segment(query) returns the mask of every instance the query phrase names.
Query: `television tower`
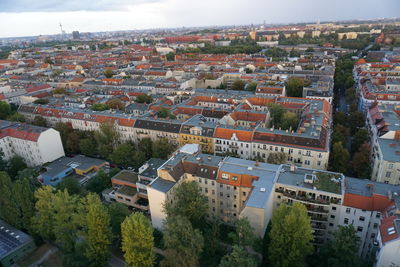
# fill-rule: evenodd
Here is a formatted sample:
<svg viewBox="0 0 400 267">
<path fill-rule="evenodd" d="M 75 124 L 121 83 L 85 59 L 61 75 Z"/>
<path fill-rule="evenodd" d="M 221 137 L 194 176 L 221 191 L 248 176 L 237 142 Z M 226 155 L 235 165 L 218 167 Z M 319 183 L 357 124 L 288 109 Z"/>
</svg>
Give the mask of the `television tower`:
<svg viewBox="0 0 400 267">
<path fill-rule="evenodd" d="M 61 37 L 64 38 L 65 34 L 65 32 L 62 27 L 62 25 L 60 22 L 59 24 L 61 32 Z"/>
</svg>

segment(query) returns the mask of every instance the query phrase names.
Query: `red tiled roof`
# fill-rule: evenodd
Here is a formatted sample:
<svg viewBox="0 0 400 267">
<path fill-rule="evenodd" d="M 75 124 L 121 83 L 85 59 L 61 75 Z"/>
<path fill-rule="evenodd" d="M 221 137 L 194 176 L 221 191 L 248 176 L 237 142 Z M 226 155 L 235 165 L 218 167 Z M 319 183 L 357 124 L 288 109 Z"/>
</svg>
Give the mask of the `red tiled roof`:
<svg viewBox="0 0 400 267">
<path fill-rule="evenodd" d="M 394 220 L 398 219 L 397 218 L 397 216 L 391 216 L 381 220 L 381 224 L 379 228 L 381 237 L 382 243 L 385 243 L 398 238 L 399 237 L 399 233 L 397 231 L 389 235 L 388 230 L 389 228 L 394 227 Z"/>
<path fill-rule="evenodd" d="M 239 141 L 251 141 L 252 139 L 253 132 L 252 131 L 248 131 L 235 129 L 219 128 L 216 128 L 215 132 L 214 137 L 224 139 L 229 139 L 229 141 L 232 137 L 234 133 L 235 134 Z"/>
</svg>

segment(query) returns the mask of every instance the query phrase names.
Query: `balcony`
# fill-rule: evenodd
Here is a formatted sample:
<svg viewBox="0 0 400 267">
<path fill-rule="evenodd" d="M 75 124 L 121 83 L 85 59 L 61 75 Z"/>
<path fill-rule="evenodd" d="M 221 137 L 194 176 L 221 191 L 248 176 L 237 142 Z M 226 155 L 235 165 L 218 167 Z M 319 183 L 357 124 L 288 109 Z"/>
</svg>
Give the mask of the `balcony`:
<svg viewBox="0 0 400 267">
<path fill-rule="evenodd" d="M 326 209 L 322 207 L 312 207 L 308 205 L 306 205 L 306 207 L 309 212 L 320 213 L 329 213 L 329 210 Z"/>
<path fill-rule="evenodd" d="M 310 219 L 311 217 L 311 221 L 323 222 L 327 222 L 328 221 L 328 217 L 319 216 L 317 215 L 311 214 Z"/>
<path fill-rule="evenodd" d="M 290 192 L 280 189 L 276 188 L 278 189 L 275 189 L 275 192 L 280 193 L 289 198 L 301 201 L 307 203 L 313 203 L 321 205 L 329 205 L 330 203 L 330 201 L 320 198 L 321 197 L 314 198 L 298 195 L 297 196 L 295 191 Z M 340 202 L 337 200 L 333 200 L 332 198 L 331 202 L 336 204 Z"/>
</svg>

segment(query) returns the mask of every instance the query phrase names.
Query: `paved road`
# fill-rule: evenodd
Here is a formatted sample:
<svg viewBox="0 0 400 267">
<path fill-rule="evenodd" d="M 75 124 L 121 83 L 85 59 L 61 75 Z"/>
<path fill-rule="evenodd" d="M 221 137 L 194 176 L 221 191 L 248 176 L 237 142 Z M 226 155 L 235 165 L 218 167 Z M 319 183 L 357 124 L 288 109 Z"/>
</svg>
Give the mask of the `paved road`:
<svg viewBox="0 0 400 267">
<path fill-rule="evenodd" d="M 109 266 L 114 267 L 125 267 L 126 265 L 126 264 L 123 259 L 122 259 L 111 252 L 110 255 L 109 262 Z M 159 254 L 164 256 L 164 251 L 160 249 L 155 247 L 154 250 L 155 253 Z"/>
<path fill-rule="evenodd" d="M 123 260 L 111 253 L 110 257 L 108 263 L 109 261 L 109 266 L 116 267 L 125 267 L 126 265 L 126 264 Z"/>
<path fill-rule="evenodd" d="M 39 260 L 38 259 L 35 263 L 31 263 L 33 264 L 29 265 L 29 267 L 35 267 L 39 266 L 51 255 L 55 253 L 59 250 L 57 247 L 54 247 L 49 250 L 47 251 L 46 252 Z"/>
</svg>

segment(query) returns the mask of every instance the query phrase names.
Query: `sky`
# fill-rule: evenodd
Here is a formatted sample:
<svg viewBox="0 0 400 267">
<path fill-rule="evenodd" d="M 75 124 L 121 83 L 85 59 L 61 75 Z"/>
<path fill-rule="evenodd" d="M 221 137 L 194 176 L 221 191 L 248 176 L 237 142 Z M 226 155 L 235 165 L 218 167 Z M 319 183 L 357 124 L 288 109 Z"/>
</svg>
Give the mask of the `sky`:
<svg viewBox="0 0 400 267">
<path fill-rule="evenodd" d="M 268 23 L 285 23 L 302 22 L 331 21 L 355 19 L 389 18 L 400 17 L 400 0 L 245 0 L 0 0 L 0 37 L 34 36 L 60 33 L 59 23 L 63 24 L 63 29 L 68 33 L 77 30 L 81 32 L 90 32 L 175 27 L 237 25 Z"/>
</svg>

